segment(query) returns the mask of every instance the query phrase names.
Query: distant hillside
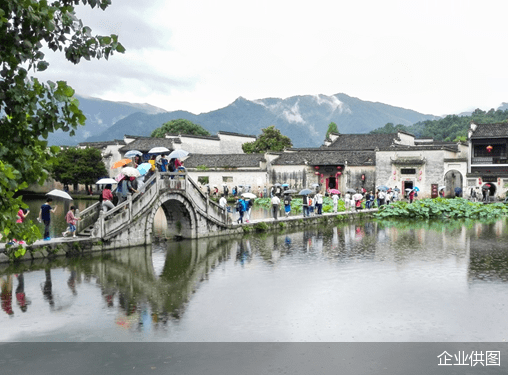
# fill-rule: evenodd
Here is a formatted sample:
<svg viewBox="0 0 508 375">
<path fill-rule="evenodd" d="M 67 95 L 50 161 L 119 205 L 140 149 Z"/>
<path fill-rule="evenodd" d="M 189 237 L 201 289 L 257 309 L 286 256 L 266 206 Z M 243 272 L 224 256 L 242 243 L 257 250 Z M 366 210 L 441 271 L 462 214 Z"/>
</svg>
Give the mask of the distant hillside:
<svg viewBox="0 0 508 375">
<path fill-rule="evenodd" d="M 295 147 L 315 147 L 322 144 L 330 122 L 336 122 L 341 133 L 366 133 L 374 129 L 381 127 L 390 122 L 410 125 L 420 121 L 436 119 L 434 115 L 426 115 L 410 110 L 375 102 L 364 101 L 344 94 L 337 94 L 332 96 L 318 95 L 296 96 L 285 99 L 271 98 L 250 101 L 241 97 L 226 107 L 210 112 L 197 115 L 183 111 L 168 112 L 155 114 L 139 113 L 134 113 L 119 120 L 113 125 L 99 132 L 94 132 L 86 141 L 103 141 L 123 138 L 124 135 L 132 135 L 149 136 L 154 129 L 171 120 L 181 118 L 197 123 L 213 134 L 219 131 L 225 131 L 241 133 L 251 135 L 260 135 L 261 129 L 273 125 L 285 135 L 290 137 Z"/>
<path fill-rule="evenodd" d="M 150 114 L 157 114 L 165 110 L 146 104 L 139 104 L 133 103 L 108 101 L 95 98 L 88 98 L 77 95 L 76 97 L 80 103 L 80 108 L 87 118 L 85 126 L 79 127 L 76 131 L 76 135 L 70 138 L 69 134 L 60 130 L 49 135 L 48 140 L 50 145 L 76 145 L 92 135 L 101 133 L 105 131 L 118 121 L 134 113 L 139 112 Z"/>
<path fill-rule="evenodd" d="M 478 123 L 485 124 L 508 122 L 508 106 L 505 102 L 502 106 L 496 110 L 492 109 L 488 111 L 484 111 L 477 109 L 469 115 L 449 115 L 444 118 L 435 120 L 428 120 L 420 122 L 407 126 L 400 124 L 396 125 L 389 123 L 383 127 L 370 132 L 373 134 L 392 133 L 398 130 L 404 131 L 413 134 L 418 138 L 432 138 L 437 141 L 454 141 L 460 138 L 467 139 L 467 134 L 471 121 Z"/>
</svg>

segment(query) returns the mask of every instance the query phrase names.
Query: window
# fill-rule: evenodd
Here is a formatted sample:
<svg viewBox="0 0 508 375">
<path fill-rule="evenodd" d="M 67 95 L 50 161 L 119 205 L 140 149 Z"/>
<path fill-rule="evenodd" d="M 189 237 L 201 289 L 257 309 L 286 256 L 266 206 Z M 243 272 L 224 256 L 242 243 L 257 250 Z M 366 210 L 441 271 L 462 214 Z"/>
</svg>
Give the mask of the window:
<svg viewBox="0 0 508 375">
<path fill-rule="evenodd" d="M 492 143 L 490 144 L 478 145 L 474 145 L 474 149 L 473 153 L 474 157 L 506 157 L 506 144 L 500 144 Z M 491 146 L 490 152 L 486 147 Z"/>
<path fill-rule="evenodd" d="M 467 186 L 472 187 L 476 186 L 476 179 L 468 179 L 467 182 Z"/>
<path fill-rule="evenodd" d="M 208 184 L 209 182 L 209 177 L 207 176 L 198 176 L 198 183 L 203 184 Z"/>
<path fill-rule="evenodd" d="M 410 174 L 416 174 L 416 169 L 412 168 L 405 168 L 401 169 L 401 174 L 409 175 Z"/>
<path fill-rule="evenodd" d="M 233 177 L 231 176 L 223 176 L 222 179 L 224 183 L 233 183 Z"/>
</svg>

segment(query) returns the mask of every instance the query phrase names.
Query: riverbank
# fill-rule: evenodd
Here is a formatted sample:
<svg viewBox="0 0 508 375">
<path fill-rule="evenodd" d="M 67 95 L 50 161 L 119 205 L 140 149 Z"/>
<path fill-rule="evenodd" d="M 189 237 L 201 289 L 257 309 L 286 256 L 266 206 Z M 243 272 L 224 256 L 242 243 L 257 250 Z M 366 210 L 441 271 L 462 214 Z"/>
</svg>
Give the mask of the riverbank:
<svg viewBox="0 0 508 375">
<path fill-rule="evenodd" d="M 12 254 L 19 246 L 14 246 L 7 248 L 5 243 L 0 244 L 0 263 L 6 263 L 14 261 L 30 261 L 38 259 L 50 259 L 61 256 L 67 256 L 67 257 L 94 252 L 111 250 L 110 246 L 99 238 L 79 236 L 74 238 L 64 237 L 53 238 L 49 241 L 39 240 L 32 244 L 26 246 L 26 253 L 21 257 L 14 259 Z M 255 220 L 241 224 L 235 223 L 219 233 L 218 236 L 256 232 L 266 232 L 279 230 L 287 228 L 300 228 L 306 226 L 328 224 L 359 220 L 371 217 L 378 209 L 369 209 L 371 210 L 351 211 L 347 211 L 335 213 L 325 213 L 308 217 L 301 215 L 286 217 L 280 217 L 277 221 L 272 218 Z M 153 235 L 153 241 L 158 242 L 171 240 L 167 238 L 159 238 Z"/>
</svg>

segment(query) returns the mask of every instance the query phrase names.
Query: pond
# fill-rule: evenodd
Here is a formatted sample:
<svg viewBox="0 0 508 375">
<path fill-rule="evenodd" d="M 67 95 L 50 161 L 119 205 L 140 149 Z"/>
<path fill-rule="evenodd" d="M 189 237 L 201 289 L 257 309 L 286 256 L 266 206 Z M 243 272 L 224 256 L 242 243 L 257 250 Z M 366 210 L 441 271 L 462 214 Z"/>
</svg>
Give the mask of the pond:
<svg viewBox="0 0 508 375">
<path fill-rule="evenodd" d="M 205 342 L 411 342 L 506 341 L 508 332 L 508 223 L 505 219 L 494 223 L 435 222 L 419 224 L 368 221 L 326 227 L 310 226 L 298 231 L 286 231 L 156 244 L 150 247 L 132 248 L 75 258 L 0 266 L 0 281 L 2 285 L 2 309 L 0 313 L 0 341 Z"/>
</svg>

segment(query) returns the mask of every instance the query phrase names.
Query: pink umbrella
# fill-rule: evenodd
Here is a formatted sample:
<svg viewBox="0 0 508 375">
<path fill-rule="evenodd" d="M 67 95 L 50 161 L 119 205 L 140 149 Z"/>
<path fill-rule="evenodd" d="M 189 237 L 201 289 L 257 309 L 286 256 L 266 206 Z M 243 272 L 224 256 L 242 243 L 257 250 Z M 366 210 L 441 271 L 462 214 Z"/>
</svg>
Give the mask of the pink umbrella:
<svg viewBox="0 0 508 375">
<path fill-rule="evenodd" d="M 330 192 L 328 193 L 335 194 L 340 194 L 340 191 L 336 189 L 332 189 L 328 191 Z"/>
<path fill-rule="evenodd" d="M 120 174 L 115 177 L 115 180 L 118 182 L 125 177 L 121 172 Z"/>
</svg>

